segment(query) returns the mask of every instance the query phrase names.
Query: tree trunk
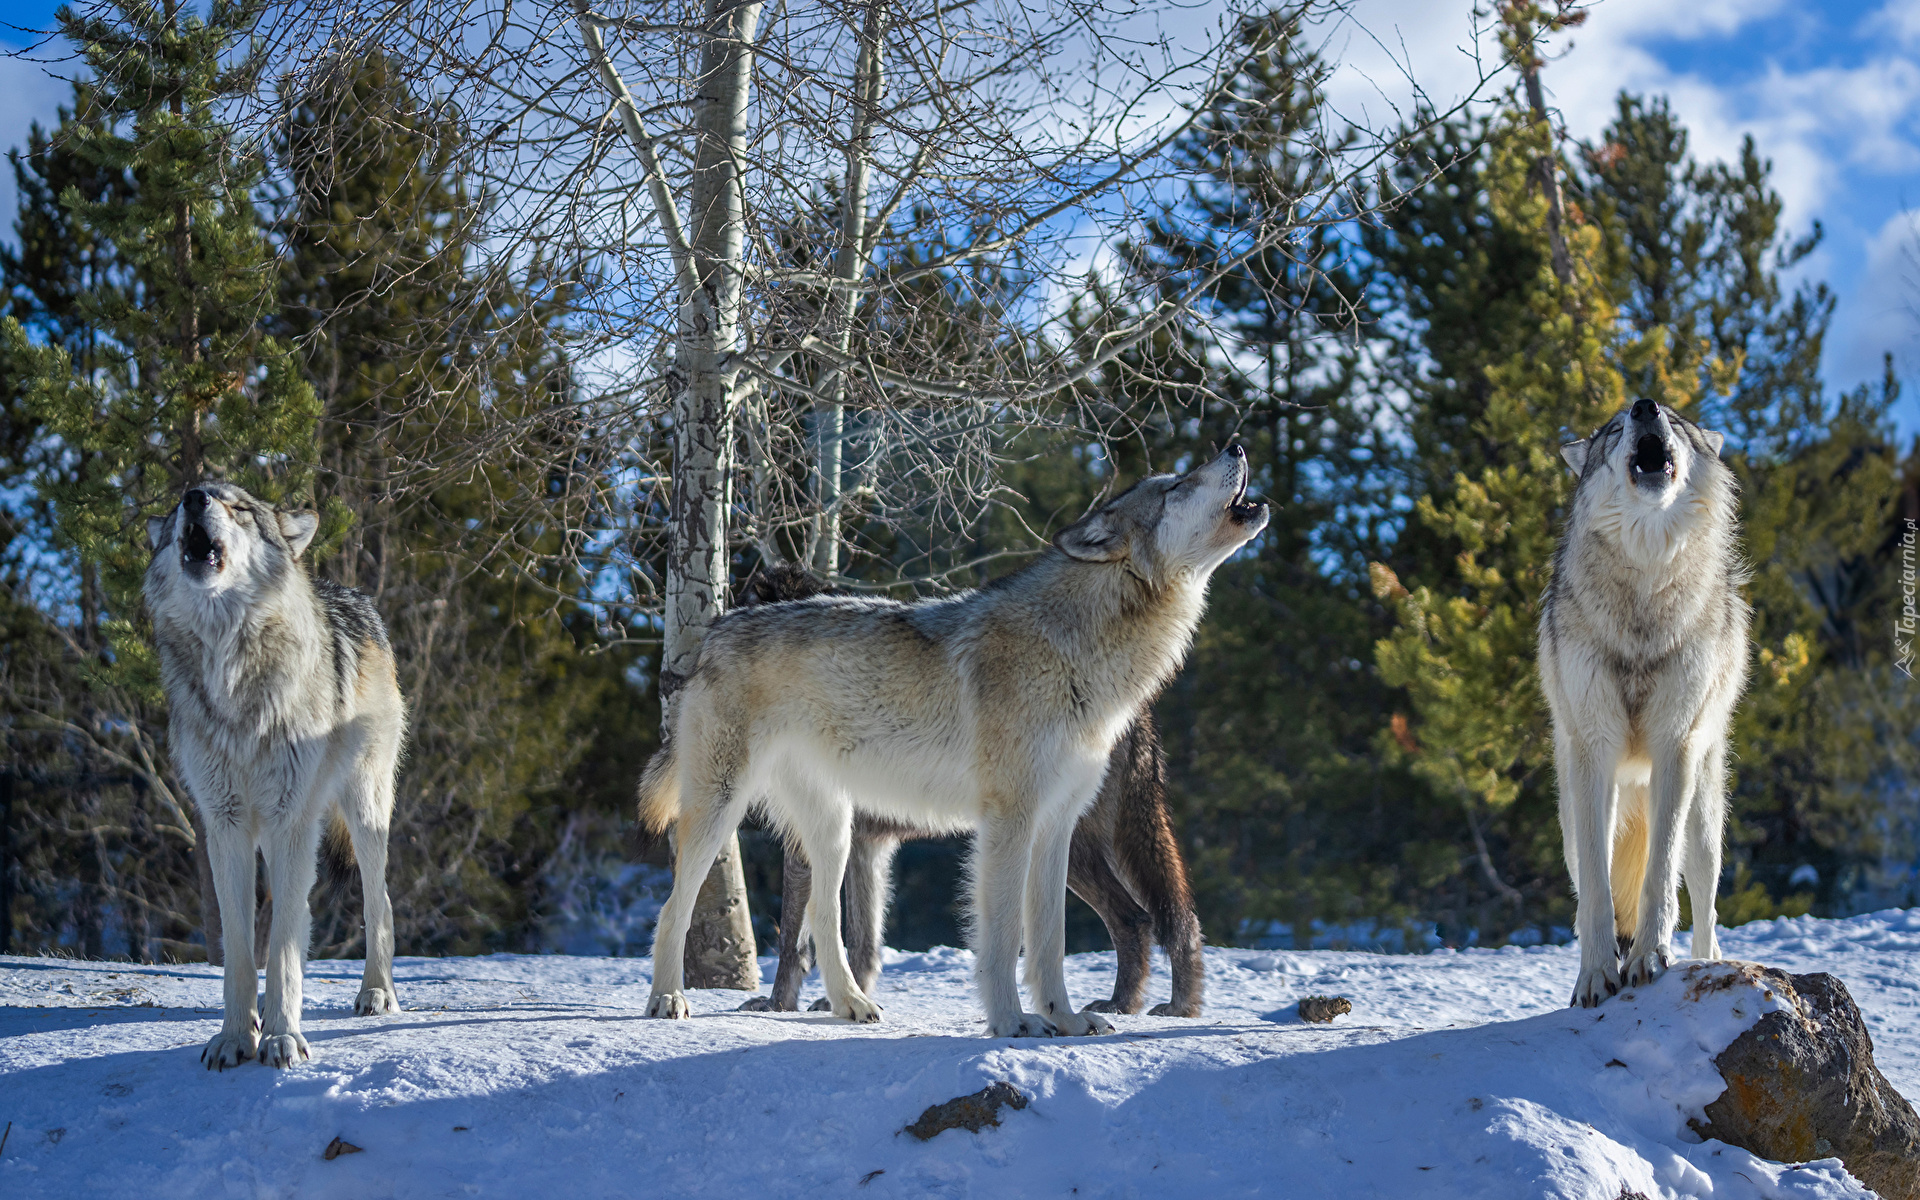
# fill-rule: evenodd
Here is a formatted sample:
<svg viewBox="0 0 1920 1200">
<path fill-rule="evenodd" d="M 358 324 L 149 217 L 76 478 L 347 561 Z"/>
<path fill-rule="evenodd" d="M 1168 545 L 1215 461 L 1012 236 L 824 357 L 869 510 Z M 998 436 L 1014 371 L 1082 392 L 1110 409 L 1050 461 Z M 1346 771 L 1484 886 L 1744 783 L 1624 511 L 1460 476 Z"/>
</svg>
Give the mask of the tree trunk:
<svg viewBox="0 0 1920 1200">
<path fill-rule="evenodd" d="M 840 243 L 836 249 L 833 274 L 842 284 L 827 297 L 833 346 L 843 358 L 850 350 L 855 301 L 848 285 L 864 276 L 867 211 L 872 131 L 884 85 L 881 41 L 887 14 L 886 0 L 869 0 L 859 35 L 860 50 L 856 66 L 855 103 L 846 151 L 846 171 L 841 203 Z M 812 564 L 816 573 L 829 581 L 838 572 L 842 510 L 845 424 L 846 372 L 840 364 L 830 364 L 825 379 L 826 398 L 815 403 L 815 427 L 817 443 L 816 498 L 819 507 Z"/>
<path fill-rule="evenodd" d="M 663 719 L 670 723 L 678 705 L 673 693 L 693 669 L 704 634 L 724 608 L 728 582 L 727 510 L 729 501 L 744 237 L 739 165 L 745 158 L 745 121 L 752 76 L 752 44 L 761 8 L 761 0 L 708 0 L 707 40 L 697 87 L 695 167 L 689 198 L 689 247 L 696 286 L 682 298 L 676 347 L 671 538 L 665 584 L 665 632 L 662 663 Z M 757 990 L 759 981 L 738 838 L 728 839 L 701 889 L 685 947 L 686 982 L 689 987 Z"/>
</svg>

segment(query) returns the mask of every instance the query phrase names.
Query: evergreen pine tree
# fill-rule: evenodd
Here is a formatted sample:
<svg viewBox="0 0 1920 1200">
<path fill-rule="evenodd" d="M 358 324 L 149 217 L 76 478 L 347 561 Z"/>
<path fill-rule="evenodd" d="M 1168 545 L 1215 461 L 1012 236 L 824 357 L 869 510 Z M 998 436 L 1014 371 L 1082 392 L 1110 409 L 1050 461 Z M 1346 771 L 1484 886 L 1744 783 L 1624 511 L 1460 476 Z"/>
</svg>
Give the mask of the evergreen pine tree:
<svg viewBox="0 0 1920 1200">
<path fill-rule="evenodd" d="M 170 509 L 184 486 L 207 477 L 226 477 L 273 502 L 307 497 L 317 405 L 286 350 L 261 330 L 275 303 L 276 264 L 251 198 L 262 164 L 219 119 L 219 104 L 251 93 L 264 56 L 245 41 L 264 4 L 216 2 L 204 21 L 175 0 L 161 7 L 125 0 L 108 15 L 60 10 L 61 32 L 78 47 L 93 77 L 82 86 L 89 122 L 69 122 L 73 154 L 88 170 L 132 179 L 128 193 L 90 198 L 71 185 L 60 197 L 83 236 L 113 246 L 129 277 L 126 285 L 102 280 L 74 297 L 79 319 L 92 329 L 92 362 L 79 371 L 65 346 L 33 343 L 16 320 L 0 327 L 6 348 L 34 374 L 28 395 L 47 432 L 89 464 L 78 477 L 42 476 L 35 489 L 53 502 L 60 537 L 101 574 L 116 670 L 152 697 L 158 688 L 150 654 L 133 629 L 146 559 L 145 521 Z"/>
</svg>

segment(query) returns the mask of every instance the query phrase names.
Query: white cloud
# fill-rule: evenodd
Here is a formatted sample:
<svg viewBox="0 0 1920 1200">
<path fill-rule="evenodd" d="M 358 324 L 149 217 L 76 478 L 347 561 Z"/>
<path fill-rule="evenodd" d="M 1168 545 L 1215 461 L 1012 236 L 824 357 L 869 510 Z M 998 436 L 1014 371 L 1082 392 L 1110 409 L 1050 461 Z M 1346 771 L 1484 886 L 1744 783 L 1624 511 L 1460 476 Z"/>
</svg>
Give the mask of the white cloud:
<svg viewBox="0 0 1920 1200">
<path fill-rule="evenodd" d="M 1871 381 L 1879 378 L 1884 353 L 1894 353 L 1896 370 L 1910 377 L 1920 366 L 1920 250 L 1920 209 L 1907 209 L 1889 218 L 1866 242 L 1864 261 L 1854 286 L 1841 302 L 1845 321 L 1836 329 L 1833 344 L 1828 347 L 1828 372 L 1840 381 Z"/>
</svg>

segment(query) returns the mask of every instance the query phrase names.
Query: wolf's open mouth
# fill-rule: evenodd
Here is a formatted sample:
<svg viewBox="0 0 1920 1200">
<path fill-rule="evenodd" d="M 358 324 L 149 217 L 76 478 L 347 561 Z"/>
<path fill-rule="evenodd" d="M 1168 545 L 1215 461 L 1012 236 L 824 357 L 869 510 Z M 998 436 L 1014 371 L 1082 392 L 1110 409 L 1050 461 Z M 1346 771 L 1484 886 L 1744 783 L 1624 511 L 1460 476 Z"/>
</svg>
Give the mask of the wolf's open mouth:
<svg viewBox="0 0 1920 1200">
<path fill-rule="evenodd" d="M 1266 508 L 1262 503 L 1248 501 L 1246 496 L 1249 474 L 1243 467 L 1237 491 L 1225 507 L 1231 519 L 1238 523 L 1244 524 L 1257 518 Z"/>
<path fill-rule="evenodd" d="M 220 546 L 210 536 L 203 525 L 192 522 L 188 527 L 182 539 L 182 564 L 203 564 L 213 566 L 217 571 L 222 566 L 223 558 Z"/>
<path fill-rule="evenodd" d="M 1674 463 L 1664 438 L 1654 434 L 1646 434 L 1638 440 L 1631 463 L 1632 474 L 1636 482 L 1647 483 L 1671 479 L 1674 474 Z"/>
</svg>

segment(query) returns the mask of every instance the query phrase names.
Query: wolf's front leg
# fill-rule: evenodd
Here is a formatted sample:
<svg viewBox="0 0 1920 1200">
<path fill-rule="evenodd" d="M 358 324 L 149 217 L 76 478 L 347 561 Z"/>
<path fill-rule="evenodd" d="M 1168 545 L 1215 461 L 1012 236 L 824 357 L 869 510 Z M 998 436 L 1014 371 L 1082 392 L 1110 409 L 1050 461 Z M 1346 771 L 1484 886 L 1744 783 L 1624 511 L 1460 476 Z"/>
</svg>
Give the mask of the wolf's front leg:
<svg viewBox="0 0 1920 1200">
<path fill-rule="evenodd" d="M 1704 755 L 1697 778 L 1694 795 L 1688 809 L 1682 856 L 1682 870 L 1692 907 L 1692 957 L 1701 960 L 1719 959 L 1716 929 L 1716 894 L 1721 872 L 1724 830 L 1726 822 L 1725 768 L 1726 749 L 1723 742 L 1715 742 Z"/>
<path fill-rule="evenodd" d="M 265 846 L 268 886 L 277 901 L 273 906 L 266 970 L 266 1000 L 259 1056 L 262 1064 L 281 1069 L 310 1058 L 310 1050 L 301 1028 L 304 959 L 311 937 L 311 916 L 308 898 L 315 881 L 320 822 L 316 819 L 297 819 L 269 834 Z"/>
<path fill-rule="evenodd" d="M 365 934 L 365 964 L 361 990 L 354 1003 L 354 1013 L 361 1016 L 382 1015 L 401 1012 L 392 975 L 394 944 L 393 912 L 386 881 L 395 758 L 397 754 L 397 748 L 369 754 L 355 779 L 350 779 L 342 810 L 362 880 Z"/>
<path fill-rule="evenodd" d="M 1603 766 L 1588 752 L 1559 755 L 1558 768 L 1562 793 L 1561 810 L 1569 846 L 1573 854 L 1577 892 L 1576 931 L 1581 953 L 1580 969 L 1571 1003 L 1580 1007 L 1592 1007 L 1620 991 L 1620 970 L 1615 939 L 1613 902 L 1610 886 L 1610 862 L 1616 803 L 1613 756 L 1608 757 Z"/>
<path fill-rule="evenodd" d="M 1674 957 L 1670 943 L 1678 915 L 1677 892 L 1681 838 L 1687 826 L 1689 807 L 1698 774 L 1698 754 L 1685 745 L 1658 748 L 1653 756 L 1649 796 L 1647 864 L 1640 895 L 1638 918 L 1632 943 L 1626 957 L 1624 984 L 1632 988 L 1649 984 L 1663 975 Z"/>
<path fill-rule="evenodd" d="M 257 980 L 253 955 L 253 933 L 255 917 L 255 848 L 251 837 L 236 820 L 203 812 L 209 858 L 222 927 L 222 947 L 224 956 L 222 1029 L 202 1050 L 201 1060 L 208 1069 L 223 1070 L 255 1056 L 259 1040 Z"/>
<path fill-rule="evenodd" d="M 989 1037 L 1052 1036 L 1060 1031 L 1047 1017 L 1022 1011 L 1015 974 L 1020 952 L 1022 914 L 1031 854 L 1031 815 L 1006 803 L 990 804 L 976 842 L 973 936 L 976 953 L 975 977 L 987 1018 Z"/>
<path fill-rule="evenodd" d="M 1095 1011 L 1075 1012 L 1064 982 L 1064 904 L 1070 844 L 1080 805 L 1069 804 L 1042 825 L 1034 842 L 1025 892 L 1025 982 L 1038 1012 L 1062 1033 L 1072 1035 L 1113 1033 L 1113 1025 Z"/>
</svg>

